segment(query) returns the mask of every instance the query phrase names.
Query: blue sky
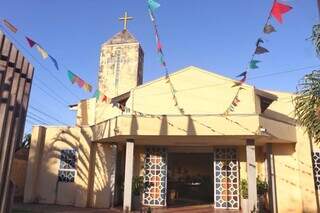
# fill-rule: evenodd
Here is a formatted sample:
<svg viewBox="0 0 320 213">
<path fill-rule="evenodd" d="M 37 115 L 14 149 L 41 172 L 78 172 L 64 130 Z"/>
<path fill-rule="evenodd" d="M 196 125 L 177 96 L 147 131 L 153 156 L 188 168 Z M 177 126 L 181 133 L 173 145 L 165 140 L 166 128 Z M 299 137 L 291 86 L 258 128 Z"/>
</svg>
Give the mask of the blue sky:
<svg viewBox="0 0 320 213">
<path fill-rule="evenodd" d="M 98 70 L 100 45 L 123 28 L 118 19 L 126 11 L 135 19 L 129 23 L 129 31 L 140 41 L 145 53 L 144 74 L 144 82 L 157 78 L 164 75 L 155 50 L 155 39 L 145 0 L 53 0 L 49 1 L 37 0 L 10 0 L 2 3 L 0 9 L 1 18 L 9 19 L 20 31 L 13 37 L 28 48 L 22 35 L 28 35 L 40 44 L 61 63 L 96 87 Z M 256 40 L 260 36 L 265 21 L 272 4 L 272 0 L 235 0 L 231 1 L 203 0 L 159 0 L 161 6 L 156 13 L 167 64 L 170 72 L 192 65 L 227 76 L 232 78 L 244 70 L 253 51 Z M 281 2 L 292 5 L 293 10 L 284 16 L 284 24 L 279 24 L 272 20 L 277 32 L 267 36 L 264 45 L 271 52 L 257 58 L 263 62 L 259 64 L 259 69 L 250 72 L 248 78 L 272 73 L 292 70 L 304 67 L 320 65 L 320 61 L 316 56 L 312 43 L 306 40 L 311 34 L 312 25 L 319 21 L 315 0 L 289 0 Z M 66 86 L 63 87 L 41 66 L 26 54 L 26 55 L 35 66 L 36 70 L 34 82 L 39 86 L 33 86 L 30 105 L 39 109 L 66 123 L 71 124 L 75 123 L 75 113 L 69 111 L 67 105 L 60 103 L 42 91 L 46 90 L 49 94 L 53 90 L 67 104 L 77 103 L 79 98 L 84 99 L 92 96 L 76 86 L 70 84 L 66 76 L 66 69 L 56 71 L 50 61 L 43 61 L 35 50 L 28 50 Z M 283 91 L 294 91 L 298 82 L 304 74 L 313 70 L 309 68 L 285 74 L 248 80 L 249 83 L 259 88 Z M 41 116 L 50 124 L 56 124 L 57 122 L 35 112 L 30 111 Z M 30 121 L 25 129 L 30 130 Z M 52 90 L 44 88 L 43 83 Z"/>
</svg>

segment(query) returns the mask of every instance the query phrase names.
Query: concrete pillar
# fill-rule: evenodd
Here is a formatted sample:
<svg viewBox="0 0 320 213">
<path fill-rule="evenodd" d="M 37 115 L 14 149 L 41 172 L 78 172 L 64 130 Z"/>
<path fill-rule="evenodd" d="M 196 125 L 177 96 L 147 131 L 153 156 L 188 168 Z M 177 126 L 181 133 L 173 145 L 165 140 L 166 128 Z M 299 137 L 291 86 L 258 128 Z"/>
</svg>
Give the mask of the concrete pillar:
<svg viewBox="0 0 320 213">
<path fill-rule="evenodd" d="M 30 147 L 29 152 L 28 163 L 26 177 L 24 193 L 24 202 L 28 203 L 35 202 L 36 200 L 39 174 L 43 151 L 45 142 L 46 128 L 41 126 L 35 126 L 32 130 L 32 134 Z"/>
<path fill-rule="evenodd" d="M 124 189 L 123 208 L 124 212 L 129 212 L 131 211 L 132 195 L 132 185 L 134 158 L 134 141 L 132 140 L 127 140 L 126 145 L 125 167 Z"/>
<path fill-rule="evenodd" d="M 269 207 L 271 212 L 273 213 L 277 213 L 277 209 L 276 192 L 275 171 L 274 166 L 274 157 L 272 151 L 272 144 L 266 144 L 266 151 L 267 169 L 268 180 L 269 192 L 268 190 L 269 196 Z"/>
<path fill-rule="evenodd" d="M 249 209 L 248 207 L 249 212 L 253 212 L 257 211 L 257 195 L 256 176 L 256 166 L 255 147 L 255 141 L 252 139 L 247 139 L 246 144 L 246 152 L 247 170 L 248 190 L 248 199 Z"/>
<path fill-rule="evenodd" d="M 115 203 L 115 191 L 116 179 L 117 161 L 117 145 L 112 145 L 111 148 L 112 163 L 112 167 L 110 177 L 110 181 L 111 199 L 111 207 L 114 207 Z"/>
</svg>

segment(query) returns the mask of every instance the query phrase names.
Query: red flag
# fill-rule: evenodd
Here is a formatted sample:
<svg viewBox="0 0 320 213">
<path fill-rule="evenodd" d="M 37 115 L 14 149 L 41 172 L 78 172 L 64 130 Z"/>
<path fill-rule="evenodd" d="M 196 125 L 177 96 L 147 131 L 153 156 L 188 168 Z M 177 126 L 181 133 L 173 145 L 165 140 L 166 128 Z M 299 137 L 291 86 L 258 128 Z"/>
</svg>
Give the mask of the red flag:
<svg viewBox="0 0 320 213">
<path fill-rule="evenodd" d="M 36 44 L 37 44 L 37 43 L 28 37 L 25 37 L 28 43 L 31 48 Z"/>
<path fill-rule="evenodd" d="M 280 23 L 282 23 L 283 19 L 282 20 L 282 15 L 286 13 L 292 9 L 292 7 L 288 5 L 283 4 L 276 1 L 273 6 L 271 12 L 275 19 Z"/>
<path fill-rule="evenodd" d="M 159 39 L 157 43 L 157 48 L 158 52 L 162 52 L 162 46 Z"/>
<path fill-rule="evenodd" d="M 104 95 L 102 101 L 103 102 L 107 102 L 108 99 L 106 95 Z"/>
</svg>

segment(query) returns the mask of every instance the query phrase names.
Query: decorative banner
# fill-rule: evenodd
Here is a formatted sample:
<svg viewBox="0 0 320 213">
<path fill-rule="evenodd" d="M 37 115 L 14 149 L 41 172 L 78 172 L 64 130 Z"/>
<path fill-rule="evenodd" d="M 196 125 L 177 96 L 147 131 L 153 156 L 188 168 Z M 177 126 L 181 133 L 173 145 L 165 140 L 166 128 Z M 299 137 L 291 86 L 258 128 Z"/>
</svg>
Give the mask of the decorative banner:
<svg viewBox="0 0 320 213">
<path fill-rule="evenodd" d="M 266 24 L 268 25 L 265 25 L 263 32 L 266 34 L 269 34 L 277 31 L 275 29 L 271 24 Z"/>
<path fill-rule="evenodd" d="M 73 85 L 75 82 L 76 76 L 70 71 L 68 69 L 67 74 L 69 79 L 72 83 Z"/>
<path fill-rule="evenodd" d="M 39 44 L 36 44 L 36 48 L 42 57 L 44 59 L 48 58 L 49 55 L 48 54 Z"/>
<path fill-rule="evenodd" d="M 57 62 L 55 58 L 53 58 L 50 54 L 49 57 L 52 61 L 53 62 L 55 67 L 56 67 L 57 70 L 59 70 L 59 67 Z"/>
<path fill-rule="evenodd" d="M 81 78 L 77 77 L 76 80 L 77 78 L 76 82 L 81 89 L 85 84 L 85 83 Z"/>
<path fill-rule="evenodd" d="M 255 51 L 255 54 L 263 54 L 269 52 L 267 49 L 261 46 L 258 46 Z"/>
<path fill-rule="evenodd" d="M 258 68 L 257 63 L 258 63 L 262 62 L 258 60 L 251 60 L 250 63 L 249 67 L 252 69 L 257 69 Z"/>
<path fill-rule="evenodd" d="M 92 86 L 89 84 L 85 83 L 85 85 L 83 87 L 84 90 L 88 92 L 91 92 L 92 90 Z"/>
<path fill-rule="evenodd" d="M 93 97 L 97 98 L 96 99 L 96 101 L 99 100 L 100 96 L 100 94 L 101 94 L 99 90 L 97 89 L 95 92 Z"/>
<path fill-rule="evenodd" d="M 147 1 L 148 5 L 148 8 L 149 6 L 150 10 L 154 11 L 161 6 L 160 5 L 160 4 L 154 0 L 149 0 Z"/>
<path fill-rule="evenodd" d="M 260 43 L 264 43 L 264 41 L 260 38 L 259 37 L 256 43 L 256 47 L 260 46 Z"/>
<path fill-rule="evenodd" d="M 247 77 L 246 74 L 245 74 L 241 80 L 233 83 L 235 84 L 231 87 L 235 87 L 240 86 L 245 82 Z"/>
<path fill-rule="evenodd" d="M 235 77 L 242 77 L 247 75 L 247 71 L 246 71 L 244 72 L 243 72 L 237 76 Z"/>
<path fill-rule="evenodd" d="M 37 44 L 37 43 L 28 37 L 27 36 L 25 37 L 28 43 L 31 48 L 36 44 Z"/>
<path fill-rule="evenodd" d="M 15 26 L 8 21 L 9 20 L 4 19 L 3 22 L 8 29 L 14 33 L 16 33 L 18 30 Z"/>
<path fill-rule="evenodd" d="M 283 21 L 282 15 L 290 11 L 292 8 L 291 6 L 280 3 L 276 1 L 275 2 L 271 11 L 272 16 L 280 23 L 284 22 Z"/>
<path fill-rule="evenodd" d="M 108 97 L 105 95 L 103 95 L 102 102 L 107 102 L 108 101 Z"/>
</svg>

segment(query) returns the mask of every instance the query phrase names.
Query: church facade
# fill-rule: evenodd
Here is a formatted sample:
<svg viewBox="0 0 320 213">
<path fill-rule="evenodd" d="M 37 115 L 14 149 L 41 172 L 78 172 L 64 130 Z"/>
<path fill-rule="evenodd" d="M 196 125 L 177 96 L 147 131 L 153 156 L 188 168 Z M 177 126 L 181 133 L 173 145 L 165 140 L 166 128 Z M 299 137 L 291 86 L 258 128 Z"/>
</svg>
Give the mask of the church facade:
<svg viewBox="0 0 320 213">
<path fill-rule="evenodd" d="M 81 101 L 70 107 L 77 112 L 76 126 L 33 126 L 24 197 L 24 202 L 69 205 L 81 207 L 106 208 L 120 206 L 127 211 L 133 210 L 137 202 L 143 206 L 158 207 L 168 207 L 178 205 L 207 204 L 219 209 L 243 209 L 244 184 L 247 183 L 248 207 L 251 211 L 257 209 L 257 179 L 268 182 L 268 207 L 271 212 L 316 212 L 319 201 L 320 177 L 320 149 L 297 123 L 293 116 L 294 107 L 291 101 L 295 94 L 261 90 L 249 85 L 243 85 L 238 95 L 239 101 L 233 111 L 225 114 L 237 91 L 233 80 L 196 67 L 188 67 L 169 75 L 177 100 L 173 100 L 168 76 L 143 84 L 143 67 L 144 53 L 139 43 L 127 30 L 123 30 L 102 45 L 100 58 L 99 89 L 105 96 Z"/>
</svg>

